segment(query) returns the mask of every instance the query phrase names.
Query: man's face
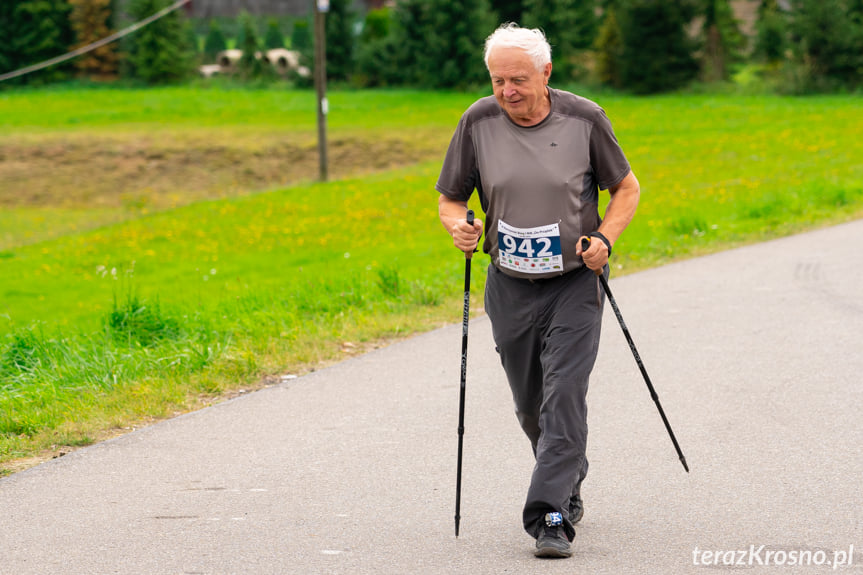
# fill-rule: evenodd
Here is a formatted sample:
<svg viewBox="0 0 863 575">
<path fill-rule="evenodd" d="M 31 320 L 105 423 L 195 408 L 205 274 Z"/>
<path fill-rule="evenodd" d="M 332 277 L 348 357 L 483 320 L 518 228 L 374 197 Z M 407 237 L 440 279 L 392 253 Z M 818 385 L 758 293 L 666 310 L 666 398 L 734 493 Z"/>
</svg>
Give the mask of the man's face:
<svg viewBox="0 0 863 575">
<path fill-rule="evenodd" d="M 549 112 L 550 104 L 547 98 L 546 86 L 551 73 L 552 64 L 546 64 L 542 71 L 537 70 L 531 58 L 520 48 L 498 47 L 490 52 L 488 63 L 494 94 L 499 104 L 518 125 L 530 126 L 539 123 Z"/>
</svg>

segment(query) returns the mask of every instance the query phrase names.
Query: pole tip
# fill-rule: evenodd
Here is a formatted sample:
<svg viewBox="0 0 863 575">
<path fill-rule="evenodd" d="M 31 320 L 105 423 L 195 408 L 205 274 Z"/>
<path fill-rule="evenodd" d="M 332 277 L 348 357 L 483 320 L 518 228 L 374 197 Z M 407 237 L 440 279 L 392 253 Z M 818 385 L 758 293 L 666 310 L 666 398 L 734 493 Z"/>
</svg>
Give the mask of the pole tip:
<svg viewBox="0 0 863 575">
<path fill-rule="evenodd" d="M 686 472 L 689 473 L 690 471 L 686 461 L 685 457 L 681 456 L 680 460 Z"/>
</svg>

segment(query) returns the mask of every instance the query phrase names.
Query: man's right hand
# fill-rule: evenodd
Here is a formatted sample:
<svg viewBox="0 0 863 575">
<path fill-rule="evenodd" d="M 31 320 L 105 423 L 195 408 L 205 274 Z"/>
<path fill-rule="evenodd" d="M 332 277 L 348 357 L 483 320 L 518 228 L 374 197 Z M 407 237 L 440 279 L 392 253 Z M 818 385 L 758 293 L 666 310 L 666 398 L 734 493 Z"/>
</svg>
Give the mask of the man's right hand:
<svg viewBox="0 0 863 575">
<path fill-rule="evenodd" d="M 483 230 L 483 221 L 475 218 L 472 226 L 466 221 L 467 203 L 453 200 L 441 194 L 439 198 L 439 215 L 441 223 L 453 239 L 454 246 L 464 252 L 469 259 L 476 249 Z"/>
<path fill-rule="evenodd" d="M 469 224 L 464 217 L 455 221 L 450 230 L 455 247 L 464 252 L 469 259 L 476 249 L 483 230 L 483 222 L 479 219 L 474 218 L 473 225 Z"/>
</svg>

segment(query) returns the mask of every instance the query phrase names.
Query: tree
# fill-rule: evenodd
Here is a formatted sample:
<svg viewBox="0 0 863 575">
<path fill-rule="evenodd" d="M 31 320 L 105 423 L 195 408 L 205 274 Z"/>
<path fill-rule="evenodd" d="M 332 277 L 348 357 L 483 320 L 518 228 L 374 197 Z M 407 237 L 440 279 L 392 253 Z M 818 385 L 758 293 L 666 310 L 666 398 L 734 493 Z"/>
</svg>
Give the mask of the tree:
<svg viewBox="0 0 863 575">
<path fill-rule="evenodd" d="M 176 10 L 138 30 L 128 38 L 127 72 L 131 77 L 139 79 L 149 84 L 160 84 L 176 82 L 188 77 L 192 73 L 194 64 L 186 30 L 186 23 L 181 10 Z M 138 21 L 146 18 L 171 4 L 170 0 L 131 0 L 129 7 L 129 14 L 133 21 Z"/>
<path fill-rule="evenodd" d="M 77 43 L 76 48 L 88 45 L 109 36 L 112 32 L 109 27 L 109 22 L 111 18 L 111 0 L 69 0 L 72 7 L 70 18 L 71 24 L 77 36 Z M 75 65 L 79 73 L 92 79 L 108 79 L 116 77 L 118 70 L 118 57 L 115 43 L 109 43 L 76 58 Z"/>
<path fill-rule="evenodd" d="M 0 0 L 0 49 L 0 73 L 10 72 L 66 53 L 74 42 L 74 34 L 69 23 L 69 14 L 72 8 L 66 0 Z M 61 64 L 8 81 L 17 84 L 50 82 L 67 77 L 72 65 Z"/>
<path fill-rule="evenodd" d="M 704 22 L 701 30 L 703 42 L 702 73 L 704 80 L 711 82 L 723 81 L 729 79 L 731 66 L 741 61 L 741 56 L 744 40 L 728 0 L 704 0 L 703 12 Z"/>
<path fill-rule="evenodd" d="M 771 68 L 777 68 L 779 64 L 784 59 L 788 42 L 786 38 L 788 25 L 785 13 L 780 10 L 777 0 L 762 0 L 758 10 L 758 18 L 756 24 L 756 32 L 754 52 L 755 57 L 764 62 Z"/>
<path fill-rule="evenodd" d="M 524 9 L 524 0 L 491 0 L 491 7 L 497 14 L 498 18 L 501 23 L 511 22 L 520 23 L 522 20 Z"/>
<path fill-rule="evenodd" d="M 843 0 L 793 0 L 790 26 L 795 65 L 800 72 L 800 90 L 830 90 L 839 86 L 854 87 L 863 84 L 863 63 L 860 44 L 861 30 L 855 17 L 849 17 L 849 7 L 853 12 L 858 4 Z"/>
<path fill-rule="evenodd" d="M 615 9 L 609 8 L 605 10 L 604 18 L 595 43 L 596 57 L 596 72 L 598 80 L 605 85 L 617 88 L 622 88 L 622 82 L 620 70 L 623 46 L 620 28 Z"/>
<path fill-rule="evenodd" d="M 398 70 L 395 56 L 398 52 L 398 48 L 394 43 L 392 33 L 392 13 L 389 8 L 371 9 L 366 15 L 362 31 L 358 40 L 355 75 L 353 79 L 356 84 L 362 87 L 376 87 L 399 83 Z"/>
<path fill-rule="evenodd" d="M 312 50 L 313 44 L 312 37 L 308 20 L 296 20 L 293 25 L 291 37 L 291 49 L 301 52 Z"/>
<path fill-rule="evenodd" d="M 396 83 L 404 85 L 433 85 L 432 81 L 427 78 L 428 56 L 425 44 L 423 40 L 426 29 L 429 25 L 429 9 L 425 0 L 401 0 L 395 4 L 390 32 L 392 46 L 399 48 L 394 55 L 394 66 L 397 71 Z"/>
<path fill-rule="evenodd" d="M 571 80 L 576 69 L 576 61 L 579 51 L 588 49 L 593 45 L 597 28 L 597 22 L 595 14 L 596 4 L 595 0 L 525 0 L 523 20 L 526 27 L 543 29 L 552 48 L 553 76 L 564 81 Z"/>
<path fill-rule="evenodd" d="M 487 0 L 404 0 L 396 4 L 393 25 L 394 45 L 399 48 L 397 62 L 399 74 L 405 79 L 403 83 L 432 88 L 468 88 L 486 83 L 488 79 L 482 56 L 485 38 L 494 30 L 495 23 Z"/>
<path fill-rule="evenodd" d="M 312 70 L 314 59 L 314 52 L 313 39 L 309 21 L 304 19 L 294 21 L 291 36 L 291 49 L 299 53 L 299 65 L 307 70 Z M 297 71 L 291 71 L 287 77 L 293 81 L 296 87 L 308 88 L 313 86 L 314 74 L 302 75 Z"/>
<path fill-rule="evenodd" d="M 237 47 L 242 51 L 242 55 L 237 65 L 237 71 L 241 79 L 246 81 L 262 77 L 266 72 L 265 65 L 261 56 L 261 46 L 253 18 L 246 12 L 242 12 L 239 17 L 238 21 L 239 25 L 238 42 Z"/>
<path fill-rule="evenodd" d="M 280 27 L 279 21 L 275 18 L 270 18 L 267 23 L 267 27 L 264 40 L 264 46 L 267 50 L 285 47 L 285 40 Z"/>
<path fill-rule="evenodd" d="M 355 14 L 350 10 L 352 4 L 351 0 L 330 0 L 330 9 L 326 16 L 326 58 L 327 78 L 333 80 L 344 81 L 348 79 L 353 71 L 354 46 L 355 42 L 354 29 Z"/>
<path fill-rule="evenodd" d="M 620 23 L 623 45 L 620 70 L 623 87 L 636 93 L 654 93 L 674 90 L 683 86 L 695 78 L 699 67 L 693 56 L 694 46 L 685 29 L 693 17 L 692 6 L 678 0 L 628 0 L 621 3 Z"/>
<path fill-rule="evenodd" d="M 226 49 L 227 45 L 225 36 L 217 20 L 212 19 L 209 23 L 207 35 L 205 39 L 203 53 L 205 62 L 210 63 L 215 62 L 218 54 Z"/>
</svg>

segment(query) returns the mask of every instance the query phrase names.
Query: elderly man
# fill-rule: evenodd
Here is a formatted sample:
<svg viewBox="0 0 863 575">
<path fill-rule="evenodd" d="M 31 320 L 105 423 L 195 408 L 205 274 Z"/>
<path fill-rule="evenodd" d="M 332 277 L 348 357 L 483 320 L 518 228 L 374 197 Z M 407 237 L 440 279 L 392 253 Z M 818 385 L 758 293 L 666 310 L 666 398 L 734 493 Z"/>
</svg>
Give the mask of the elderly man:
<svg viewBox="0 0 863 575">
<path fill-rule="evenodd" d="M 569 557 L 576 524 L 584 514 L 580 488 L 587 472 L 586 445 L 586 392 L 598 349 L 604 297 L 594 270 L 608 274 L 607 262 L 615 242 L 634 216 L 641 191 L 602 108 L 587 99 L 547 86 L 552 70 L 550 46 L 541 31 L 506 23 L 486 40 L 485 59 L 495 95 L 478 100 L 464 113 L 452 138 L 437 185 L 440 219 L 458 249 L 470 254 L 475 250 L 484 227 L 478 218 L 471 227 L 466 220 L 467 201 L 476 189 L 487 221 L 483 251 L 491 256 L 485 294 L 485 308 L 491 320 L 494 340 L 513 395 L 518 422 L 531 442 L 536 461 L 523 510 L 523 528 L 536 539 L 536 557 Z M 608 190 L 611 197 L 603 220 L 598 213 L 599 190 Z M 583 236 L 592 240 L 584 253 L 580 246 Z"/>
</svg>

